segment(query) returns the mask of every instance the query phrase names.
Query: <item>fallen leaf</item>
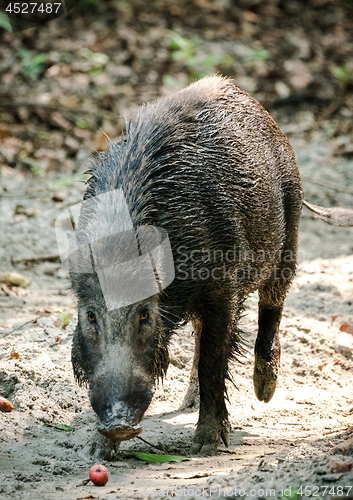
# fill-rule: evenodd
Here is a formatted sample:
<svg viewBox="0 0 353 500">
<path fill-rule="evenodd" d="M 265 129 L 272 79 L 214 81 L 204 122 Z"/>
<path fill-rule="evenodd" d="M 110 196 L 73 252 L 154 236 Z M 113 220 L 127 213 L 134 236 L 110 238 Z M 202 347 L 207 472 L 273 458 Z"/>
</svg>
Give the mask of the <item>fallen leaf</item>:
<svg viewBox="0 0 353 500">
<path fill-rule="evenodd" d="M 9 286 L 19 286 L 25 288 L 29 286 L 30 285 L 30 281 L 24 276 L 19 273 L 15 272 L 7 272 L 5 273 L 0 273 L 0 283 L 3 283 Z"/>
<path fill-rule="evenodd" d="M 331 318 L 331 326 L 332 326 L 335 320 L 338 316 L 339 315 L 332 315 Z"/>
<path fill-rule="evenodd" d="M 340 328 L 340 331 L 347 332 L 345 333 L 353 334 L 353 324 L 343 323 Z"/>
<path fill-rule="evenodd" d="M 48 354 L 42 351 L 40 355 L 36 358 L 34 362 L 37 363 L 44 364 L 48 366 L 54 366 L 54 364 L 50 358 Z"/>
<path fill-rule="evenodd" d="M 13 347 L 10 354 L 10 358 L 13 359 L 19 359 L 20 357 L 19 353 L 16 351 L 14 347 Z"/>
<path fill-rule="evenodd" d="M 331 465 L 330 470 L 331 473 L 343 473 L 351 471 L 352 467 L 352 462 L 345 461 L 341 461 L 335 460 L 336 461 L 331 461 Z"/>
<path fill-rule="evenodd" d="M 20 204 L 17 204 L 15 208 L 14 215 L 23 215 L 29 218 L 36 217 L 37 213 L 37 211 L 31 207 L 26 207 Z"/>
<path fill-rule="evenodd" d="M 249 454 L 251 455 L 247 455 L 237 456 L 236 457 L 229 459 L 232 460 L 252 460 L 256 458 L 262 457 L 264 455 L 254 454 Z"/>
<path fill-rule="evenodd" d="M 50 427 L 57 428 L 55 429 L 71 432 L 75 430 L 71 427 L 65 424 L 54 424 L 46 423 L 43 425 Z"/>
<path fill-rule="evenodd" d="M 70 130 L 71 126 L 69 122 L 58 112 L 53 112 L 51 115 L 51 122 L 55 125 L 56 125 L 65 130 Z"/>
<path fill-rule="evenodd" d="M 220 470 L 216 470 L 214 471 L 201 471 L 194 473 L 188 474 L 188 473 L 176 475 L 170 475 L 169 478 L 172 479 L 186 479 L 203 478 L 208 477 L 215 474 L 220 475 L 225 475 L 229 472 Z"/>
<path fill-rule="evenodd" d="M 136 452 L 132 452 L 136 458 L 137 458 L 144 461 L 157 463 L 176 462 L 188 461 L 192 459 L 188 457 L 177 456 L 171 455 L 151 454 L 148 454 Z"/>
<path fill-rule="evenodd" d="M 90 479 L 84 479 L 84 480 L 80 482 L 80 483 L 75 486 L 77 487 L 86 486 L 90 481 Z"/>
</svg>

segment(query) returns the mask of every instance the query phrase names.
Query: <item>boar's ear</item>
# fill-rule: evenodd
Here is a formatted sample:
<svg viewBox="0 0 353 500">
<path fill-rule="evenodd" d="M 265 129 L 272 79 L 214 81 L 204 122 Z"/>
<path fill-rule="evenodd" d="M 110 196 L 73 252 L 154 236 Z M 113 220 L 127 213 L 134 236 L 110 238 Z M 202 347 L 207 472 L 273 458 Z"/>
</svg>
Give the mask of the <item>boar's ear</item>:
<svg viewBox="0 0 353 500">
<path fill-rule="evenodd" d="M 89 381 L 88 372 L 89 374 L 89 367 L 84 355 L 83 337 L 81 328 L 78 322 L 74 335 L 72 347 L 71 358 L 74 374 L 76 380 L 80 386 L 88 385 Z"/>
</svg>

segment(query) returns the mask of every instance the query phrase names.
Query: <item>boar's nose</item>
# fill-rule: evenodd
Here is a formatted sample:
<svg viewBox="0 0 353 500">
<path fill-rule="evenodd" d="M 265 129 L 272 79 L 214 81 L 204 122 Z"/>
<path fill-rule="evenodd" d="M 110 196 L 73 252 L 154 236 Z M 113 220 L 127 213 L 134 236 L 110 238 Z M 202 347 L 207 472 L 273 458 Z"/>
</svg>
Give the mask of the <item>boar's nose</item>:
<svg viewBox="0 0 353 500">
<path fill-rule="evenodd" d="M 110 439 L 120 441 L 129 440 L 134 438 L 139 435 L 143 431 L 142 427 L 138 424 L 133 426 L 128 424 L 124 419 L 118 419 L 113 421 L 108 424 L 100 424 L 97 429 L 101 434 Z"/>
<path fill-rule="evenodd" d="M 146 383 L 143 379 L 135 378 L 135 390 L 131 389 L 119 379 L 101 376 L 95 379 L 90 388 L 89 395 L 92 407 L 98 416 L 100 423 L 97 430 L 106 437 L 113 440 L 122 441 L 131 439 L 137 436 L 142 432 L 142 428 L 138 425 L 149 405 L 152 398 L 153 393 Z"/>
</svg>

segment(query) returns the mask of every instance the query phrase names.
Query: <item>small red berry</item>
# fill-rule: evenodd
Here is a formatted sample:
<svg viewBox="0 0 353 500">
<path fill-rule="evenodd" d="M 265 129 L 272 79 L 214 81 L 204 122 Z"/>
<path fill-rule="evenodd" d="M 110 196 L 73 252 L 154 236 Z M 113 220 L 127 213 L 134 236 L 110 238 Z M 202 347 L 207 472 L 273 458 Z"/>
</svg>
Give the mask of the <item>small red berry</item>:
<svg viewBox="0 0 353 500">
<path fill-rule="evenodd" d="M 89 478 L 93 483 L 94 485 L 99 486 L 104 486 L 108 481 L 108 471 L 106 467 L 102 465 L 95 465 L 90 468 L 89 474 Z"/>
</svg>

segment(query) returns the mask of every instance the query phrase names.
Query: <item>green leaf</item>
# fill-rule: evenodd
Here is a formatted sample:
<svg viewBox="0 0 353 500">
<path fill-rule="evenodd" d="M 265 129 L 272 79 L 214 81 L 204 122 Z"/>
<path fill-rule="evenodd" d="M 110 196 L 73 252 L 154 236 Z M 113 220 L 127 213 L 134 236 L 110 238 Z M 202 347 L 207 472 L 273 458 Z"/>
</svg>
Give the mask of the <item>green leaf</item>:
<svg viewBox="0 0 353 500">
<path fill-rule="evenodd" d="M 35 65 L 39 65 L 45 62 L 47 58 L 47 54 L 43 53 L 41 54 L 39 54 L 33 57 L 32 58 L 32 63 Z"/>
<path fill-rule="evenodd" d="M 5 12 L 0 12 L 0 27 L 10 32 L 12 32 L 12 28 L 9 20 L 7 14 L 3 13 Z"/>
<path fill-rule="evenodd" d="M 255 60 L 264 61 L 268 59 L 270 55 L 269 51 L 265 49 L 259 49 L 253 51 L 253 59 Z"/>
<path fill-rule="evenodd" d="M 179 456 L 170 455 L 152 454 L 148 454 L 136 452 L 132 452 L 136 458 L 137 458 L 144 461 L 157 463 L 176 462 L 180 463 L 179 462 L 192 460 L 191 458 Z"/>
<path fill-rule="evenodd" d="M 177 33 L 175 32 L 170 32 L 170 39 L 169 48 L 173 50 L 182 49 L 188 49 L 190 46 L 190 42 L 189 40 L 182 37 Z"/>
<path fill-rule="evenodd" d="M 46 423 L 45 426 L 52 427 L 57 428 L 55 429 L 71 432 L 75 429 L 65 424 L 54 424 Z"/>
<path fill-rule="evenodd" d="M 109 57 L 105 54 L 103 53 L 93 52 L 87 48 L 84 47 L 79 50 L 79 54 L 83 57 L 89 61 L 98 65 L 106 65 L 109 61 Z"/>
<path fill-rule="evenodd" d="M 353 73 L 348 71 L 345 65 L 342 66 L 333 68 L 332 72 L 337 79 L 344 83 L 348 83 L 351 80 L 353 80 Z"/>
</svg>

